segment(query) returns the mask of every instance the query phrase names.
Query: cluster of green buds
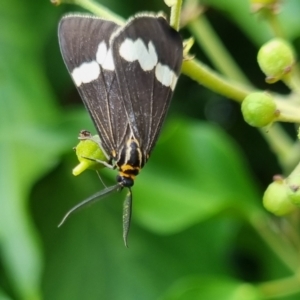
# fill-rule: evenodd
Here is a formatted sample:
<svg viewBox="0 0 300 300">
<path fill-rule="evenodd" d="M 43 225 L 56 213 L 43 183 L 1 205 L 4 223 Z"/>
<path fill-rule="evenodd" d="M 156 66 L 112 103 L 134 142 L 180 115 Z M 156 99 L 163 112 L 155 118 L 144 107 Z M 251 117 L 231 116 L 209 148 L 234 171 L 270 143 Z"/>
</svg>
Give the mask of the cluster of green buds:
<svg viewBox="0 0 300 300">
<path fill-rule="evenodd" d="M 73 169 L 73 175 L 76 176 L 80 174 L 84 171 L 88 169 L 99 170 L 105 167 L 102 162 L 109 162 L 104 152 L 100 146 L 100 139 L 98 135 L 91 136 L 91 133 L 85 130 L 81 130 L 79 134 L 79 139 L 80 141 L 76 147 L 74 147 L 75 152 L 80 163 Z"/>
<path fill-rule="evenodd" d="M 279 38 L 274 38 L 263 45 L 258 52 L 257 59 L 259 65 L 262 71 L 266 76 L 266 82 L 271 84 L 281 80 L 289 86 L 292 77 L 292 72 L 296 59 L 292 46 L 286 40 Z M 266 209 L 277 216 L 281 216 L 289 214 L 296 210 L 300 204 L 300 163 L 291 174 L 286 178 L 279 176 L 275 176 L 273 181 L 266 190 L 263 197 L 263 204 Z M 277 120 L 280 121 L 283 114 L 278 107 L 280 103 L 276 100 L 272 94 L 264 92 L 254 92 L 247 95 L 243 101 L 241 109 L 246 122 L 252 126 L 259 127 L 268 127 Z M 261 1 L 257 0 L 252 2 L 260 5 L 265 8 L 275 4 L 279 1 Z"/>
<path fill-rule="evenodd" d="M 259 66 L 266 76 L 266 82 L 270 83 L 274 83 L 280 80 L 284 81 L 288 86 L 291 81 L 291 73 L 296 60 L 293 49 L 289 43 L 282 39 L 278 38 L 274 38 L 262 46 L 259 51 L 257 58 Z M 277 107 L 275 99 L 270 93 L 262 92 L 253 92 L 246 96 L 242 103 L 242 111 L 245 121 L 252 126 L 257 127 L 264 127 L 269 126 L 274 122 L 280 118 L 280 111 Z"/>
</svg>

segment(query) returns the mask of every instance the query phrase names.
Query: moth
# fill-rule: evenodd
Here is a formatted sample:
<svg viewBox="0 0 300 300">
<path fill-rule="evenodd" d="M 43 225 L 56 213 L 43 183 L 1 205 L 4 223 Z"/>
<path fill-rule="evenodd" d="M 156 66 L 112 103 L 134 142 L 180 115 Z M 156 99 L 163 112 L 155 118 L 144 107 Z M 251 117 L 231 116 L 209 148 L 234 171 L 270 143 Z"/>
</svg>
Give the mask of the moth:
<svg viewBox="0 0 300 300">
<path fill-rule="evenodd" d="M 80 203 L 68 212 L 62 222 L 72 213 L 86 204 L 101 198 L 114 191 L 127 188 L 128 192 L 124 203 L 123 218 L 123 238 L 126 246 L 130 224 L 132 205 L 132 188 L 135 178 L 148 160 L 160 133 L 181 69 L 183 51 L 182 40 L 178 32 L 171 28 L 164 16 L 148 14 L 138 14 L 128 20 L 124 26 L 120 26 L 113 22 L 89 15 L 68 15 L 62 18 L 59 24 L 58 34 L 61 53 L 66 66 L 83 101 L 85 106 L 93 121 L 100 139 L 98 143 L 108 160 L 99 162 L 112 169 L 117 169 L 116 185 L 106 188 Z"/>
</svg>

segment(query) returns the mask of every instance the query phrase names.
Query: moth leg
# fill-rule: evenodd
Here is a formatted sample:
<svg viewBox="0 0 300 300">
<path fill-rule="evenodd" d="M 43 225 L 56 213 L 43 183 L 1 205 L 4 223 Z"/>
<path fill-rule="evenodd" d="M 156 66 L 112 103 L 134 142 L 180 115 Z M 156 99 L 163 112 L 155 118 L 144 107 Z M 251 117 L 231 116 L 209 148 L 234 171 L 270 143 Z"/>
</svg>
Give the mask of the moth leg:
<svg viewBox="0 0 300 300">
<path fill-rule="evenodd" d="M 96 172 L 97 174 L 99 179 L 105 188 L 107 188 L 107 187 L 103 180 L 102 179 L 102 178 L 99 172 L 98 171 L 97 169 Z"/>
<path fill-rule="evenodd" d="M 110 164 L 104 161 L 88 157 L 82 156 L 81 156 L 82 158 L 96 162 L 101 164 L 110 169 L 114 169 L 115 167 L 115 165 Z"/>
</svg>

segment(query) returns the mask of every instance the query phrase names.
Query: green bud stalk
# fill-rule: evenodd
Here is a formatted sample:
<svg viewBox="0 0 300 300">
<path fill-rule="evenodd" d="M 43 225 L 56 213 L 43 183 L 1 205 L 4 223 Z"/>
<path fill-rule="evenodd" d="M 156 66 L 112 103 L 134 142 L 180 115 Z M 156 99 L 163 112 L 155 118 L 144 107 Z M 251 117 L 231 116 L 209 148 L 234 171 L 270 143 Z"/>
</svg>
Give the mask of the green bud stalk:
<svg viewBox="0 0 300 300">
<path fill-rule="evenodd" d="M 250 0 L 251 10 L 253 12 L 257 12 L 263 10 L 267 10 L 271 12 L 275 12 L 276 13 L 279 9 L 279 0 Z"/>
<path fill-rule="evenodd" d="M 288 195 L 292 203 L 298 206 L 300 205 L 300 162 L 295 169 L 293 171 L 286 179 L 285 181 L 288 189 L 287 188 Z"/>
</svg>

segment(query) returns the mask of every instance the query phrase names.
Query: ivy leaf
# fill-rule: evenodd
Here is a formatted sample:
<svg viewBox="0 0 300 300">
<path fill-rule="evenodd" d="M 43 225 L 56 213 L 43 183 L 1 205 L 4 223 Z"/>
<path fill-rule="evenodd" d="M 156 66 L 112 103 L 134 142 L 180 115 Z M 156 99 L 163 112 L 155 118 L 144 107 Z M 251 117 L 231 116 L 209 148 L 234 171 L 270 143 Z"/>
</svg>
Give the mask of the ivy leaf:
<svg viewBox="0 0 300 300">
<path fill-rule="evenodd" d="M 247 216 L 261 209 L 257 204 L 259 197 L 250 174 L 236 144 L 218 127 L 204 123 L 198 123 L 175 118 L 169 125 L 167 131 L 162 138 L 162 142 L 158 143 L 153 155 L 137 180 L 133 189 L 134 197 L 134 217 L 147 228 L 158 233 L 168 234 L 178 232 L 214 216 L 225 210 L 238 211 Z"/>
<path fill-rule="evenodd" d="M 0 20 L 0 25 L 2 29 L 0 33 L 0 92 L 0 157 L 1 161 L 0 176 L 0 238 L 1 258 L 10 286 L 18 296 L 19 299 L 40 299 L 40 278 L 43 264 L 41 251 L 38 237 L 27 207 L 27 203 L 31 188 L 34 182 L 58 163 L 59 156 L 70 144 L 70 140 L 65 138 L 63 130 L 59 130 L 58 126 L 62 119 L 62 115 L 55 103 L 54 98 L 43 68 L 41 52 L 49 23 L 55 22 L 55 18 L 49 18 L 50 22 L 44 20 L 39 24 L 35 23 L 40 18 L 34 19 L 34 15 L 39 11 L 39 15 L 46 11 L 40 3 L 30 5 L 25 1 L 7 0 L 1 3 Z M 44 35 L 40 34 L 44 29 Z"/>
</svg>

